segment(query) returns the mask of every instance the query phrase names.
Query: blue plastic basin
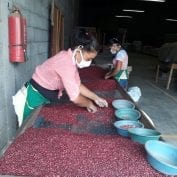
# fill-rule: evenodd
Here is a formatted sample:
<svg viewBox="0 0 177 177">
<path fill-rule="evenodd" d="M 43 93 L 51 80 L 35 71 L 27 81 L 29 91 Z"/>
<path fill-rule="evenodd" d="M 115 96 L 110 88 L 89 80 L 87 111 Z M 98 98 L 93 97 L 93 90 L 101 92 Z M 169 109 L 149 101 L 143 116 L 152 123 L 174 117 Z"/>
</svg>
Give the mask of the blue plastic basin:
<svg viewBox="0 0 177 177">
<path fill-rule="evenodd" d="M 145 144 L 148 140 L 158 140 L 160 137 L 161 133 L 157 131 L 152 129 L 142 128 L 133 128 L 128 130 L 131 138 L 132 140 L 141 144 Z"/>
<path fill-rule="evenodd" d="M 144 127 L 144 126 L 141 122 L 137 121 L 127 120 L 118 120 L 120 121 L 116 121 L 114 124 L 115 128 L 116 126 L 117 132 L 118 134 L 122 136 L 128 137 L 129 135 L 128 129 L 135 127 Z"/>
<path fill-rule="evenodd" d="M 145 143 L 145 148 L 147 152 L 147 159 L 150 165 L 155 169 L 164 174 L 169 175 L 177 175 L 177 147 L 176 147 L 172 145 L 161 141 L 155 140 L 150 140 Z"/>
<path fill-rule="evenodd" d="M 137 110 L 128 108 L 126 109 L 119 109 L 115 111 L 115 116 L 120 120 L 136 120 L 140 119 L 141 115 L 141 113 Z"/>
<path fill-rule="evenodd" d="M 115 109 L 130 108 L 134 109 L 135 107 L 134 103 L 125 99 L 116 99 L 118 100 L 114 100 L 112 103 L 112 105 Z"/>
</svg>

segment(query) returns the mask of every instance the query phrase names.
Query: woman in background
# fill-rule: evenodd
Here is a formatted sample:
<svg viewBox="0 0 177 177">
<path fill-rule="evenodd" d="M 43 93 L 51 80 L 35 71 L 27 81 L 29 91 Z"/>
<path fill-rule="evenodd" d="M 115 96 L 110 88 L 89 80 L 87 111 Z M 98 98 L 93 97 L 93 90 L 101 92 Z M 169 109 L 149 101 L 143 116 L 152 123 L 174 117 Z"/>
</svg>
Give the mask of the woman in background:
<svg viewBox="0 0 177 177">
<path fill-rule="evenodd" d="M 113 69 L 105 75 L 105 79 L 110 79 L 108 78 L 114 77 L 115 79 L 120 85 L 123 89 L 127 90 L 128 84 L 128 73 L 127 69 L 128 65 L 128 55 L 126 51 L 122 48 L 121 43 L 117 40 L 119 39 L 114 38 L 110 40 L 110 52 L 114 55 L 113 60 Z"/>
</svg>

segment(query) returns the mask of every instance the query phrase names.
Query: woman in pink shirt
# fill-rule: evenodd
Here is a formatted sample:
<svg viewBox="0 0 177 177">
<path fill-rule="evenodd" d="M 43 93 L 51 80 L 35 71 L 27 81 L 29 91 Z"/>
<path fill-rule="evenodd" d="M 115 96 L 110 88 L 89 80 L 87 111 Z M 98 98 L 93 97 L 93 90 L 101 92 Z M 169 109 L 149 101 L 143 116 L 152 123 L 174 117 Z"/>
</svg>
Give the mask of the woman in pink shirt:
<svg viewBox="0 0 177 177">
<path fill-rule="evenodd" d="M 66 51 L 64 50 L 60 52 L 54 56 L 48 59 L 43 63 L 41 65 L 37 66 L 31 80 L 24 85 L 17 93 L 13 98 L 13 102 L 16 113 L 18 117 L 19 127 L 23 122 L 30 114 L 33 110 L 39 106 L 49 103 L 59 101 L 63 91 L 65 90 L 71 101 L 77 105 L 81 107 L 85 107 L 88 111 L 93 113 L 97 111 L 96 105 L 100 107 L 107 107 L 108 105 L 106 100 L 98 96 L 87 88 L 82 84 L 79 76 L 78 69 L 79 68 L 89 67 L 92 61 L 96 56 L 99 48 L 97 41 L 92 35 L 84 31 L 79 31 L 74 35 L 73 46 Z"/>
</svg>

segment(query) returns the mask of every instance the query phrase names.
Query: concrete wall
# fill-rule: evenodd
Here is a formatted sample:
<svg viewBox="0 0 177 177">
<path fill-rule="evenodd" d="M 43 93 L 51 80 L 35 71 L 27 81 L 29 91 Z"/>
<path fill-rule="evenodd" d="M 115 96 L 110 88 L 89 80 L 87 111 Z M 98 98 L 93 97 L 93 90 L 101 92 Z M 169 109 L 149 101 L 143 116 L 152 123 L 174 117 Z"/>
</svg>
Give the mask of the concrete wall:
<svg viewBox="0 0 177 177">
<path fill-rule="evenodd" d="M 16 116 L 13 108 L 12 101 L 12 97 L 21 87 L 23 83 L 30 79 L 33 72 L 36 66 L 41 63 L 48 58 L 49 48 L 49 37 L 50 15 L 50 7 L 52 0 L 4 0 L 0 0 L 0 72 L 1 70 L 0 79 L 0 91 L 1 95 L 0 108 L 0 149 L 2 149 L 8 142 L 11 139 L 16 135 L 17 128 L 16 123 Z M 27 50 L 27 54 L 29 58 L 25 63 L 13 63 L 9 62 L 8 43 L 8 16 L 10 12 L 9 10 L 13 5 L 17 6 L 21 11 L 23 15 L 27 18 L 27 39 L 28 43 Z M 77 23 L 77 16 L 78 0 L 55 0 L 57 4 L 61 10 L 64 16 L 64 40 L 65 48 L 69 48 L 69 39 L 71 31 Z"/>
</svg>

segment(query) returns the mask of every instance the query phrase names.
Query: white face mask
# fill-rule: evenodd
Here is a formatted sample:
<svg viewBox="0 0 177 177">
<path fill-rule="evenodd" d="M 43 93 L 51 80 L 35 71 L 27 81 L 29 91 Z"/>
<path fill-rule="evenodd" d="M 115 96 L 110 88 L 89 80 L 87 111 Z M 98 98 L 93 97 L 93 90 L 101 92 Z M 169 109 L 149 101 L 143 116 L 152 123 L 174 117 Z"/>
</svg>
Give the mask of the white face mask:
<svg viewBox="0 0 177 177">
<path fill-rule="evenodd" d="M 117 52 L 117 51 L 110 49 L 111 54 L 116 54 Z"/>
<path fill-rule="evenodd" d="M 82 68 L 89 67 L 90 66 L 92 61 L 91 60 L 89 61 L 84 60 L 82 52 L 80 48 L 77 49 L 76 48 L 73 54 L 73 58 L 75 59 L 76 64 L 78 68 Z M 75 55 L 77 51 L 79 51 L 81 56 L 81 60 L 78 64 L 77 58 L 76 60 Z"/>
</svg>

